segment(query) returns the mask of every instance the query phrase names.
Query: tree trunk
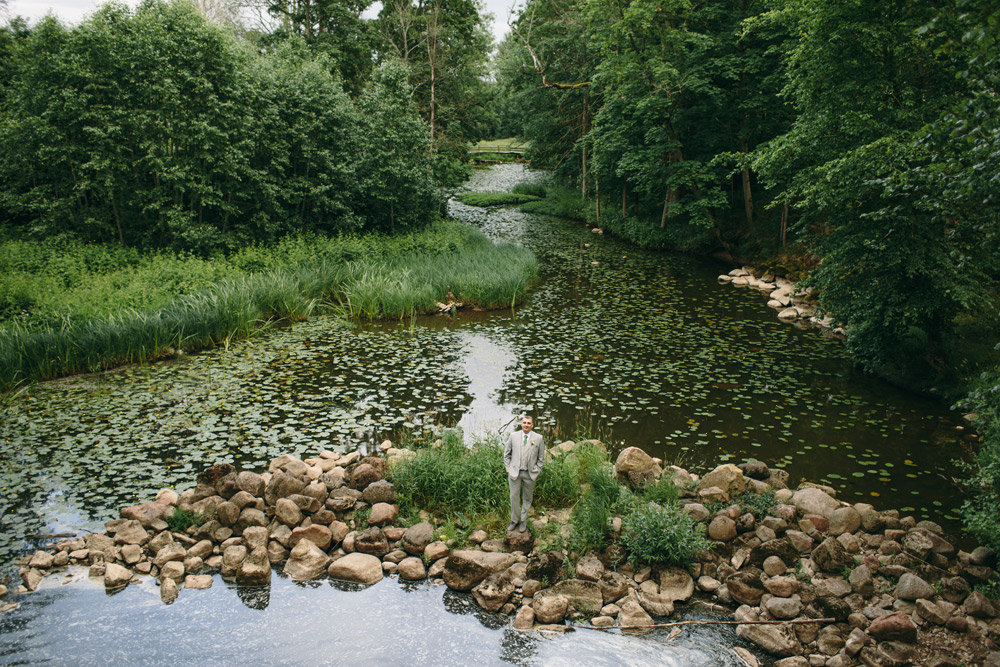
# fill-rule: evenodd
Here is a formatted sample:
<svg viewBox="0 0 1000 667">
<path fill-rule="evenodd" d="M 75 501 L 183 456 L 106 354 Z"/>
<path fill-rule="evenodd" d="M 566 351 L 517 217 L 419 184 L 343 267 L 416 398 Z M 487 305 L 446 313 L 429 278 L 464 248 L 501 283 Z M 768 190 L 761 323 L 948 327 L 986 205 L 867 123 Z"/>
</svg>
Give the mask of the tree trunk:
<svg viewBox="0 0 1000 667">
<path fill-rule="evenodd" d="M 749 167 L 745 166 L 742 171 L 742 183 L 744 203 L 748 229 L 752 228 L 754 207 L 751 185 L 750 172 Z M 749 153 L 749 144 L 745 136 L 742 140 L 742 151 L 745 155 Z"/>
</svg>

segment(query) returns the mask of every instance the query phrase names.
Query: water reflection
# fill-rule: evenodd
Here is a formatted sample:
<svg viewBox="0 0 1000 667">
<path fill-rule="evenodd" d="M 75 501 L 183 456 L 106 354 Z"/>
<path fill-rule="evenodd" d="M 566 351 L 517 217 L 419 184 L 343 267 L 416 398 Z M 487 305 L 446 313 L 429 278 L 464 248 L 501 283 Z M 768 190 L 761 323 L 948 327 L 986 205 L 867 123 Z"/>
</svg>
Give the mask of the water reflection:
<svg viewBox="0 0 1000 667">
<path fill-rule="evenodd" d="M 518 417 L 518 411 L 515 406 L 500 402 L 500 393 L 504 386 L 518 385 L 518 379 L 508 372 L 518 365 L 517 355 L 514 348 L 480 333 L 461 331 L 461 337 L 464 354 L 461 364 L 469 381 L 466 391 L 472 398 L 466 405 L 458 425 L 469 436 L 480 434 L 498 435 Z"/>
</svg>

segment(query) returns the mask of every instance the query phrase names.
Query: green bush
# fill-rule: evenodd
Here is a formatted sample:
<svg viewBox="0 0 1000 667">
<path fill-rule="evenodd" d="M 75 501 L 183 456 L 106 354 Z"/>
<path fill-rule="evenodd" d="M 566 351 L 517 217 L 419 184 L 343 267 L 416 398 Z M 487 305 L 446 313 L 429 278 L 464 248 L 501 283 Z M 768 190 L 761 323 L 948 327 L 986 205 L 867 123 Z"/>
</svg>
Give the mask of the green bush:
<svg viewBox="0 0 1000 667">
<path fill-rule="evenodd" d="M 983 373 L 978 383 L 959 407 L 973 411 L 977 414 L 975 425 L 983 439 L 974 464 L 966 466 L 968 474 L 966 485 L 968 497 L 963 506 L 963 521 L 967 530 L 978 538 L 982 544 L 1000 552 L 1000 525 L 997 521 L 997 515 L 1000 510 L 1000 367 Z"/>
<path fill-rule="evenodd" d="M 699 250 L 708 247 L 712 242 L 710 230 L 703 226 L 673 221 L 662 229 L 657 222 L 631 216 L 623 217 L 620 211 L 611 210 L 607 211 L 602 210 L 600 226 L 615 235 L 625 239 L 637 246 L 648 249 L 670 249 L 688 251 Z"/>
<path fill-rule="evenodd" d="M 675 506 L 664 507 L 653 503 L 645 503 L 638 506 L 623 519 L 622 543 L 628 551 L 630 560 L 633 564 L 641 562 L 645 563 L 684 566 L 697 558 L 699 553 L 711 549 L 711 543 L 704 535 L 705 530 L 703 525 L 697 523 L 691 516 Z"/>
<path fill-rule="evenodd" d="M 521 210 L 534 213 L 583 221 L 587 220 L 593 208 L 593 203 L 582 199 L 575 190 L 557 186 L 548 186 L 546 190 L 546 196 L 544 200 L 530 201 L 520 206 Z"/>
<path fill-rule="evenodd" d="M 609 521 L 612 515 L 612 509 L 618 500 L 623 489 L 613 477 L 609 467 L 593 467 L 588 470 L 586 480 L 590 486 L 572 513 L 572 530 L 571 545 L 573 549 L 581 554 L 603 548 L 609 541 Z"/>
<path fill-rule="evenodd" d="M 663 475 L 660 479 L 654 482 L 645 484 L 642 489 L 642 497 L 645 501 L 655 503 L 662 506 L 671 506 L 676 505 L 678 498 L 678 491 L 672 479 Z"/>
<path fill-rule="evenodd" d="M 171 531 L 184 533 L 191 526 L 202 524 L 205 519 L 204 515 L 190 510 L 186 510 L 179 508 L 175 508 L 170 516 L 168 516 L 165 520 Z"/>
<path fill-rule="evenodd" d="M 769 489 L 759 494 L 748 488 L 745 492 L 735 497 L 733 501 L 741 506 L 746 511 L 752 513 L 757 520 L 759 520 L 768 514 L 771 508 L 778 504 L 773 490 Z"/>
<path fill-rule="evenodd" d="M 484 207 L 498 206 L 519 204 L 530 201 L 534 201 L 538 198 L 532 195 L 498 192 L 463 192 L 456 197 L 463 203 L 471 206 Z"/>
<path fill-rule="evenodd" d="M 544 198 L 547 194 L 547 187 L 542 183 L 518 183 L 513 186 L 512 193 L 517 194 L 527 195 L 539 198 Z"/>
</svg>

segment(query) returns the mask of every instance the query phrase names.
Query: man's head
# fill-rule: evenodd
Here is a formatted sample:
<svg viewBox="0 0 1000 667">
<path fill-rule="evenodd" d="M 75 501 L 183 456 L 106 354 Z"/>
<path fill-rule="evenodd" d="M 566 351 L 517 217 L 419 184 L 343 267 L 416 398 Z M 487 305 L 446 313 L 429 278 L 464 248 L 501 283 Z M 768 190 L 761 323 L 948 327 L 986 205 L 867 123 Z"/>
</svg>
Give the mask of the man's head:
<svg viewBox="0 0 1000 667">
<path fill-rule="evenodd" d="M 533 418 L 529 415 L 524 415 L 521 419 L 521 427 L 524 432 L 527 433 L 531 431 L 533 427 Z"/>
</svg>

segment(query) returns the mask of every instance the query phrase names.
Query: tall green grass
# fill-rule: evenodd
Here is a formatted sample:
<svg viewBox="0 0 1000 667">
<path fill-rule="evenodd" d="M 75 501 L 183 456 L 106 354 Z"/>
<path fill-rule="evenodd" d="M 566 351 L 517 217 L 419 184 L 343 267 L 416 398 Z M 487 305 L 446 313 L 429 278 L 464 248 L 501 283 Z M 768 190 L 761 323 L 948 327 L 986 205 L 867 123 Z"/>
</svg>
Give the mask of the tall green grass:
<svg viewBox="0 0 1000 667">
<path fill-rule="evenodd" d="M 535 201 L 538 197 L 536 195 L 516 193 L 496 192 L 462 192 L 457 197 L 461 202 L 471 206 L 484 207 L 498 206 L 520 204 L 531 201 Z"/>
<path fill-rule="evenodd" d="M 289 239 L 273 247 L 252 247 L 227 259 L 205 260 L 161 253 L 144 255 L 125 250 L 120 256 L 92 246 L 69 246 L 63 256 L 47 246 L 33 252 L 19 240 L 2 245 L 0 268 L 8 269 L 0 286 L 7 290 L 15 273 L 25 307 L 0 323 L 0 390 L 8 391 L 23 381 L 38 380 L 157 358 L 170 348 L 193 351 L 245 336 L 275 320 L 303 320 L 318 311 L 339 312 L 356 319 L 401 318 L 410 314 L 434 311 L 450 290 L 457 300 L 488 308 L 508 306 L 520 300 L 538 270 L 531 251 L 491 241 L 475 228 L 454 221 L 441 221 L 425 231 L 394 237 L 305 237 Z M 10 256 L 20 248 L 28 253 L 30 261 Z M 87 263 L 93 256 L 110 257 L 104 264 Z M 55 281 L 61 286 L 59 295 L 47 293 Z M 184 283 L 187 268 L 194 269 L 190 283 Z M 123 276 L 131 270 L 135 280 L 127 282 Z M 39 279 L 31 284 L 32 271 Z"/>
</svg>

